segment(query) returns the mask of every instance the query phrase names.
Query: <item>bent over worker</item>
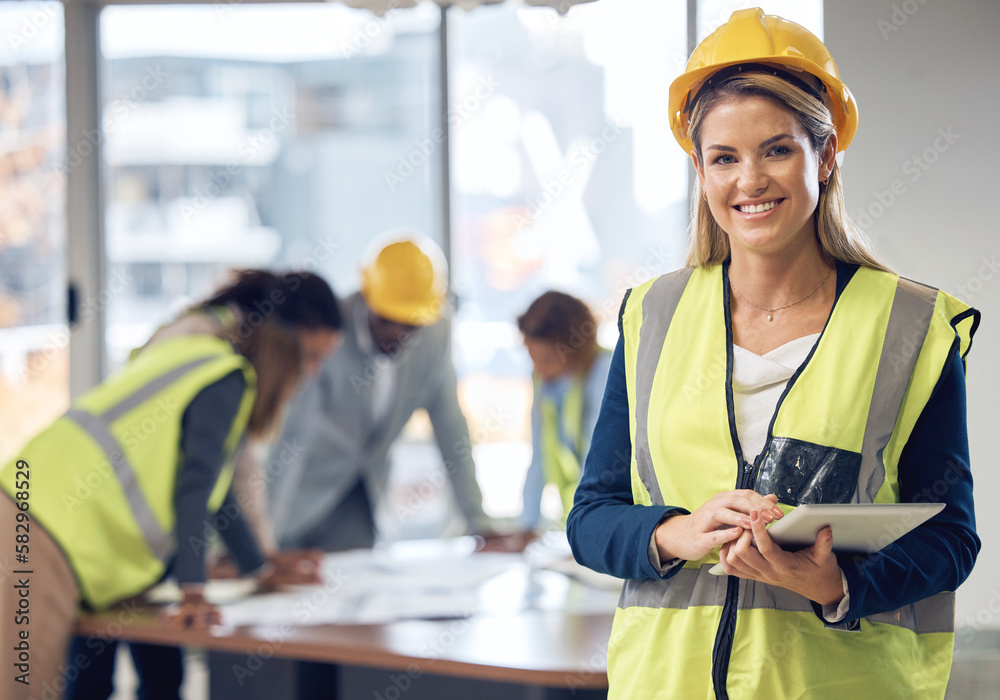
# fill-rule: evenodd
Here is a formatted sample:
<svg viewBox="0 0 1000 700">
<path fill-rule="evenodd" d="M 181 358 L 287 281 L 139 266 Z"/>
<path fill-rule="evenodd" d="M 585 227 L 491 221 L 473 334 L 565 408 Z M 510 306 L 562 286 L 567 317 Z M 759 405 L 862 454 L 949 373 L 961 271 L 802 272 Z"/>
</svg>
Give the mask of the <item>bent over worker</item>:
<svg viewBox="0 0 1000 700">
<path fill-rule="evenodd" d="M 317 375 L 291 404 L 281 442 L 301 447 L 275 480 L 272 500 L 272 517 L 279 547 L 293 549 L 314 547 L 329 551 L 372 546 L 377 533 L 373 509 L 385 496 L 389 478 L 391 447 L 416 409 L 426 409 L 455 498 L 472 532 L 484 531 L 488 525 L 476 476 L 467 424 L 458 402 L 456 373 L 451 358 L 449 322 L 443 317 L 448 284 L 444 256 L 434 243 L 414 233 L 382 245 L 363 266 L 361 290 L 343 300 L 344 340 L 340 350 L 326 361 Z"/>
<path fill-rule="evenodd" d="M 206 332 L 179 329 L 136 353 L 120 371 L 76 399 L 68 411 L 26 445 L 16 459 L 0 470 L 0 516 L 7 522 L 24 520 L 31 544 L 17 554 L 30 573 L 32 613 L 19 622 L 13 614 L 20 604 L 7 585 L 0 593 L 0 632 L 7 641 L 24 632 L 31 640 L 30 684 L 3 684 L 40 698 L 47 687 L 60 692 L 79 669 L 65 665 L 66 651 L 79 606 L 96 611 L 142 593 L 171 569 L 182 588 L 183 601 L 163 615 L 166 624 L 201 628 L 220 620 L 216 609 L 204 601 L 205 560 L 204 533 L 218 511 L 227 513 L 221 534 L 241 571 L 267 585 L 279 582 L 281 572 L 264 558 L 236 503 L 228 496 L 235 454 L 247 436 L 267 435 L 301 380 L 305 356 L 312 351 L 323 356 L 335 347 L 340 318 L 335 296 L 325 282 L 308 273 L 276 275 L 261 271 L 245 271 L 208 301 L 190 310 L 186 317 L 192 326 L 209 326 Z M 270 314 L 257 313 L 251 302 L 273 301 Z"/>
<path fill-rule="evenodd" d="M 582 471 L 603 395 L 611 354 L 597 343 L 597 322 L 584 301 L 563 292 L 550 290 L 537 297 L 516 320 L 533 365 L 533 400 L 531 412 L 532 442 L 532 459 L 525 479 L 521 525 L 528 531 L 537 529 L 541 519 L 542 488 L 549 483 L 558 489 L 563 511 L 558 523 L 564 527 Z"/>
</svg>

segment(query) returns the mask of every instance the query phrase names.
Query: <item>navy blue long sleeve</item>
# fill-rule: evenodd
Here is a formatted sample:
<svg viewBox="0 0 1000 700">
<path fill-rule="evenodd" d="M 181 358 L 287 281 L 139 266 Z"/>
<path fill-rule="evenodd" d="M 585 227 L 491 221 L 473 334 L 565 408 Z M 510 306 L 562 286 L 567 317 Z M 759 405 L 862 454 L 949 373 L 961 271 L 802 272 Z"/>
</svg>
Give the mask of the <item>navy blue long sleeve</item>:
<svg viewBox="0 0 1000 700">
<path fill-rule="evenodd" d="M 238 369 L 202 390 L 186 408 L 182 421 L 181 445 L 183 460 L 175 491 L 176 527 L 178 550 L 173 562 L 172 573 L 180 584 L 203 583 L 205 579 L 206 531 L 215 524 L 230 553 L 242 573 L 246 574 L 260 568 L 266 562 L 255 539 L 233 496 L 229 492 L 220 511 L 225 516 L 213 521 L 214 513 L 208 513 L 207 504 L 223 464 L 224 444 L 239 407 L 245 386 L 243 375 Z"/>
<path fill-rule="evenodd" d="M 630 470 L 631 444 L 625 374 L 623 342 L 619 339 L 613 354 L 603 400 L 580 483 L 575 494 L 574 505 L 567 520 L 567 535 L 577 561 L 597 571 L 621 578 L 660 578 L 649 559 L 648 549 L 653 530 L 668 513 L 679 511 L 668 507 L 635 505 L 632 498 Z"/>
<path fill-rule="evenodd" d="M 840 557 L 849 586 L 851 598 L 848 620 L 891 610 L 942 591 L 955 589 L 969 575 L 981 544 L 976 534 L 966 430 L 964 367 L 956 352 L 915 427 L 900 460 L 901 501 L 946 502 L 946 508 L 927 523 L 868 558 Z M 648 558 L 649 539 L 663 516 L 675 509 L 659 506 L 642 506 L 633 504 L 630 471 L 631 447 L 623 349 L 620 339 L 614 354 L 598 423 L 566 530 L 577 561 L 591 568 L 623 578 L 655 578 L 659 577 Z"/>
<path fill-rule="evenodd" d="M 954 591 L 970 574 L 981 546 L 976 530 L 967 433 L 965 375 L 963 363 L 956 350 L 918 420 L 900 459 L 900 502 L 944 502 L 946 507 L 932 519 L 871 556 L 837 555 L 847 581 L 850 593 L 848 621 L 898 608 L 943 591 Z"/>
</svg>

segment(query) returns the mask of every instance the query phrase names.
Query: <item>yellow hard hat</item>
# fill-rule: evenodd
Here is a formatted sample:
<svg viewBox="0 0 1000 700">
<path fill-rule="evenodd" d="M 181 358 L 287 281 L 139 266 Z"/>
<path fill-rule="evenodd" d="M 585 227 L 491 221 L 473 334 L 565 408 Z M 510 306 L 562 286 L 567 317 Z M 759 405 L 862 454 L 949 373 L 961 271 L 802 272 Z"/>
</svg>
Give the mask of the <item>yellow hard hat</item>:
<svg viewBox="0 0 1000 700">
<path fill-rule="evenodd" d="M 441 317 L 447 295 L 447 277 L 443 254 L 429 241 L 418 241 L 407 239 L 390 243 L 381 248 L 373 260 L 361 270 L 361 293 L 370 309 L 378 316 L 395 322 L 417 326 L 431 325 Z"/>
<path fill-rule="evenodd" d="M 690 108 L 697 99 L 698 91 L 717 73 L 731 67 L 727 74 L 738 71 L 739 64 L 757 64 L 758 69 L 771 69 L 783 78 L 816 95 L 830 108 L 838 139 L 838 151 L 846 150 L 856 132 L 858 121 L 857 105 L 851 93 L 841 80 L 834 60 L 822 42 L 807 29 L 798 24 L 774 15 L 765 15 L 761 8 L 752 8 L 734 12 L 728 21 L 703 40 L 692 53 L 684 73 L 674 80 L 669 89 L 670 126 L 675 137 L 686 153 L 694 149 L 687 132 Z M 819 80 L 819 94 L 796 74 L 807 73 Z"/>
</svg>

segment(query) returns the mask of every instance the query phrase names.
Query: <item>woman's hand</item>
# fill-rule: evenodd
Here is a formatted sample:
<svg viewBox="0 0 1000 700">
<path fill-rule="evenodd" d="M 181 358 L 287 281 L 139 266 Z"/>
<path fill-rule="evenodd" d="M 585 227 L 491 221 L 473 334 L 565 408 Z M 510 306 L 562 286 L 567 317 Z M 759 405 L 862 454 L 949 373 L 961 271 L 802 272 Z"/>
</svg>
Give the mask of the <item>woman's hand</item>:
<svg viewBox="0 0 1000 700">
<path fill-rule="evenodd" d="M 844 594 L 842 577 L 836 557 L 832 551 L 832 530 L 828 527 L 821 529 L 813 546 L 794 552 L 785 551 L 772 540 L 765 527 L 765 523 L 757 513 L 750 513 L 751 527 L 741 533 L 739 537 L 723 545 L 720 555 L 726 574 L 754 580 L 788 589 L 822 605 L 836 605 L 843 599 Z"/>
<path fill-rule="evenodd" d="M 315 549 L 291 550 L 276 552 L 270 556 L 267 564 L 257 577 L 259 590 L 263 592 L 273 591 L 283 586 L 294 585 L 305 585 L 321 583 L 320 566 L 323 554 L 321 550 Z"/>
<path fill-rule="evenodd" d="M 677 558 L 690 561 L 699 560 L 721 545 L 735 540 L 751 528 L 750 516 L 755 513 L 765 524 L 782 517 L 783 513 L 777 506 L 777 497 L 772 494 L 764 496 L 751 490 L 736 490 L 718 493 L 689 515 L 673 515 L 663 522 L 655 529 L 654 538 L 662 562 Z"/>
<path fill-rule="evenodd" d="M 276 579 L 280 585 L 312 584 L 321 583 L 320 568 L 324 552 L 318 549 L 300 549 L 275 552 L 269 558 L 270 563 L 274 566 Z"/>
<path fill-rule="evenodd" d="M 183 598 L 181 603 L 168 606 L 159 615 L 160 626 L 170 629 L 181 629 L 204 630 L 215 624 L 222 624 L 221 614 L 216 606 L 205 601 L 200 585 L 197 589 L 183 589 Z"/>
<path fill-rule="evenodd" d="M 207 566 L 207 579 L 236 579 L 241 577 L 240 571 L 233 561 L 225 554 L 209 559 Z"/>
</svg>

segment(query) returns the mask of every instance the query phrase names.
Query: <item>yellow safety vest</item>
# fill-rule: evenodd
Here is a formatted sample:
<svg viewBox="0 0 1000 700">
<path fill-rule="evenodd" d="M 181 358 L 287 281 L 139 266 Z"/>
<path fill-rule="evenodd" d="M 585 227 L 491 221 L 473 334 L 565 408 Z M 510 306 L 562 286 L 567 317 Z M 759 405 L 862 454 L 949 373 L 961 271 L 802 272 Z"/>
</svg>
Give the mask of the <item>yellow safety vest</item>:
<svg viewBox="0 0 1000 700">
<path fill-rule="evenodd" d="M 59 543 L 77 577 L 83 602 L 98 610 L 145 590 L 161 578 L 176 548 L 174 497 L 177 476 L 183 460 L 180 447 L 182 416 L 198 392 L 235 370 L 242 370 L 247 386 L 224 446 L 225 464 L 209 499 L 209 509 L 213 514 L 220 507 L 232 481 L 232 459 L 243 438 L 256 394 L 256 376 L 248 361 L 234 351 L 226 341 L 202 334 L 167 339 L 140 352 L 117 374 L 79 397 L 68 411 L 22 449 L 17 459 L 28 462 L 30 470 L 29 514 Z M 10 463 L 0 473 L 0 487 L 13 496 L 16 463 Z"/>
<path fill-rule="evenodd" d="M 622 325 L 632 444 L 632 488 L 635 503 L 679 506 L 693 511 L 717 492 L 743 487 L 774 494 L 790 506 L 819 502 L 898 502 L 900 455 L 956 344 L 965 358 L 979 313 L 947 294 L 880 271 L 859 268 L 839 297 L 824 330 L 802 368 L 790 380 L 773 416 L 766 449 L 751 466 L 741 453 L 733 415 L 731 325 L 722 266 L 667 274 L 632 290 L 623 308 Z M 736 577 L 710 575 L 707 570 L 719 560 L 717 550 L 701 561 L 689 561 L 669 580 L 628 580 L 624 585 L 609 645 L 610 699 L 696 698 L 838 698 L 863 699 L 944 697 L 953 653 L 954 593 L 944 592 L 900 609 L 861 619 L 859 632 L 825 628 L 807 599 L 788 590 Z"/>
<path fill-rule="evenodd" d="M 559 411 L 553 398 L 545 397 L 540 400 L 542 464 L 545 481 L 555 485 L 559 491 L 563 507 L 563 525 L 572 506 L 575 491 L 581 477 L 581 463 L 585 442 L 583 432 L 583 378 L 575 374 L 570 380 L 562 405 L 562 431 L 572 448 L 560 438 Z M 535 392 L 540 395 L 540 381 L 535 377 Z"/>
</svg>

